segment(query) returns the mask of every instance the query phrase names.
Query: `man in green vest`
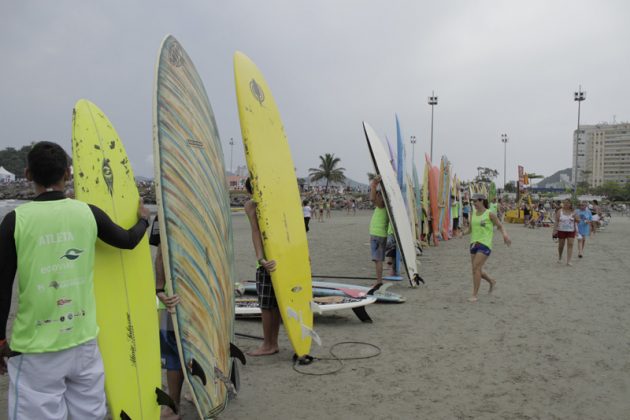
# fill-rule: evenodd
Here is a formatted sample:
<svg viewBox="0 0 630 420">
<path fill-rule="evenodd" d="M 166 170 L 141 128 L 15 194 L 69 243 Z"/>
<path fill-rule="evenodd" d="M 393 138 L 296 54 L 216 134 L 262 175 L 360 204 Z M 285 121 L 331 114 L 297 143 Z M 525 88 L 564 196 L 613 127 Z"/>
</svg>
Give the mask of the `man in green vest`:
<svg viewBox="0 0 630 420">
<path fill-rule="evenodd" d="M 148 226 L 149 211 L 140 203 L 138 211 L 138 222 L 128 231 L 117 225 L 99 208 L 66 197 L 64 193 L 65 183 L 71 176 L 66 152 L 56 143 L 40 142 L 33 146 L 27 157 L 26 178 L 34 184 L 36 198 L 7 214 L 0 225 L 0 374 L 9 373 L 9 419 L 103 419 L 106 415 L 103 364 L 96 340 L 99 330 L 96 320 L 96 311 L 93 287 L 93 269 L 96 238 L 112 246 L 130 250 L 140 242 Z M 11 302 L 13 282 L 17 271 L 18 277 L 18 304 L 9 345 L 6 339 L 6 326 Z"/>
</svg>

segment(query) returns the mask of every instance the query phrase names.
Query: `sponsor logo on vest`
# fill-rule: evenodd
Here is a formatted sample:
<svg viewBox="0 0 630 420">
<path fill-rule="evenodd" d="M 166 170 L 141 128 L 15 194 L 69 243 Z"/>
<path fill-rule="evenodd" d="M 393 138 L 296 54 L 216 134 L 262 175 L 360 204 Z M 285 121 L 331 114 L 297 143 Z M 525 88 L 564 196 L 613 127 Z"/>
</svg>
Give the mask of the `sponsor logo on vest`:
<svg viewBox="0 0 630 420">
<path fill-rule="evenodd" d="M 85 310 L 81 310 L 73 313 L 71 312 L 64 316 L 64 315 L 60 316 L 58 319 L 54 319 L 38 320 L 36 323 L 37 326 L 41 326 L 45 324 L 48 324 L 58 322 L 64 322 L 67 320 L 69 321 L 76 317 L 81 317 L 86 315 L 86 314 Z M 73 327 L 69 327 L 70 330 Z"/>
<path fill-rule="evenodd" d="M 57 300 L 57 304 L 58 306 L 62 306 L 68 304 L 72 302 L 72 300 L 68 298 L 62 298 Z"/>
<path fill-rule="evenodd" d="M 61 283 L 55 280 L 49 283 L 49 287 L 51 287 L 55 289 L 64 288 L 75 286 L 85 283 L 85 279 L 81 278 L 77 279 L 74 279 L 66 281 L 64 281 Z"/>
<path fill-rule="evenodd" d="M 40 236 L 38 240 L 38 245 L 40 246 L 53 244 L 66 242 L 73 241 L 75 236 L 70 232 L 56 232 L 58 233 L 47 234 Z"/>
<path fill-rule="evenodd" d="M 66 270 L 73 268 L 74 266 L 70 261 L 66 261 L 57 264 L 53 264 L 48 266 L 43 267 L 42 266 L 40 270 L 41 274 L 45 274 L 63 271 Z"/>
<path fill-rule="evenodd" d="M 80 257 L 80 255 L 83 251 L 83 250 L 71 248 L 66 251 L 64 255 L 59 258 L 61 259 L 66 258 L 69 260 L 74 260 Z"/>
</svg>

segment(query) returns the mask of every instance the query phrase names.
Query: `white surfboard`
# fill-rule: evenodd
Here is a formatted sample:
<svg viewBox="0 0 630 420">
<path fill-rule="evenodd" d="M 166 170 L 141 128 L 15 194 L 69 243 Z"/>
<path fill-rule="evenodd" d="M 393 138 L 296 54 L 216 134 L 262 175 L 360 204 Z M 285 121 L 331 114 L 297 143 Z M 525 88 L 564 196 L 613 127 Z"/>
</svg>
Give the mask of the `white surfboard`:
<svg viewBox="0 0 630 420">
<path fill-rule="evenodd" d="M 383 178 L 381 182 L 385 204 L 394 233 L 409 280 L 412 287 L 425 282 L 420 276 L 417 267 L 415 246 L 411 229 L 411 223 L 406 211 L 405 203 L 393 169 L 391 166 L 388 155 L 380 139 L 372 127 L 364 121 L 363 123 L 364 129 L 368 146 L 376 172 Z"/>
</svg>

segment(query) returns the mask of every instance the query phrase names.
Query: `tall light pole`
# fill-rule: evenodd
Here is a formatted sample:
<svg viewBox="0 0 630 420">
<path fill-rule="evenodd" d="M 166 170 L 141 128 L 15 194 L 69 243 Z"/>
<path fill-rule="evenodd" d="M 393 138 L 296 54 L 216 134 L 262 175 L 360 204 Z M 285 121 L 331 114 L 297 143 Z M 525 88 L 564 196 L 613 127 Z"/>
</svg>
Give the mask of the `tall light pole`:
<svg viewBox="0 0 630 420">
<path fill-rule="evenodd" d="M 438 104 L 438 98 L 439 97 L 435 96 L 434 91 L 432 91 L 432 95 L 428 99 L 428 104 L 431 105 L 431 126 L 430 147 L 430 156 L 432 162 L 433 160 L 433 133 L 434 111 L 434 106 Z"/>
<path fill-rule="evenodd" d="M 233 173 L 232 161 L 233 155 L 233 150 L 234 142 L 233 138 L 230 138 L 229 144 L 230 146 L 230 172 Z"/>
<path fill-rule="evenodd" d="M 415 161 L 415 152 L 416 136 L 411 136 L 410 138 L 410 142 L 412 145 L 412 163 L 416 162 Z"/>
<path fill-rule="evenodd" d="M 585 93 L 581 89 L 581 84 L 578 91 L 574 93 L 574 101 L 578 101 L 578 111 L 577 128 L 575 146 L 575 157 L 574 166 L 575 170 L 574 185 L 574 197 L 577 198 L 578 173 L 578 152 L 580 133 L 580 120 L 581 102 L 585 100 Z"/>
<path fill-rule="evenodd" d="M 508 141 L 508 135 L 504 133 L 505 134 L 501 134 L 501 141 L 504 145 L 504 184 L 503 189 L 505 192 L 506 180 L 506 149 Z"/>
</svg>

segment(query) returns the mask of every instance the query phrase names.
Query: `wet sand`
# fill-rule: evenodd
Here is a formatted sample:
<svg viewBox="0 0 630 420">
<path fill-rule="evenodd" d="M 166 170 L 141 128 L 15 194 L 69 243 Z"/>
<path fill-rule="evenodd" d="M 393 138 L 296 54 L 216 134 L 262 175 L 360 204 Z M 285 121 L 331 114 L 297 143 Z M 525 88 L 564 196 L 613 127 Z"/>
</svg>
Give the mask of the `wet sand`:
<svg viewBox="0 0 630 420">
<path fill-rule="evenodd" d="M 514 245 L 508 249 L 496 234 L 494 250 L 485 268 L 499 281 L 494 295 L 487 295 L 487 283 L 483 283 L 478 303 L 467 303 L 472 287 L 467 239 L 455 239 L 425 250 L 420 271 L 428 285 L 411 290 L 406 282 L 398 282 L 390 290 L 406 295 L 406 304 L 375 304 L 367 307 L 374 324 L 362 324 L 351 311 L 316 316 L 316 329 L 324 344 L 311 350 L 313 356 L 328 357 L 329 346 L 342 341 L 363 341 L 380 347 L 382 354 L 372 359 L 344 361 L 344 370 L 332 375 L 308 376 L 293 371 L 290 345 L 281 329 L 281 352 L 273 356 L 248 359 L 248 364 L 241 368 L 241 391 L 222 414 L 221 419 L 259 418 L 264 419 L 385 419 L 414 418 L 443 419 L 627 419 L 630 412 L 630 292 L 628 285 L 630 218 L 618 217 L 602 232 L 588 241 L 584 259 L 577 259 L 576 247 L 573 267 L 557 264 L 557 252 L 549 227 L 533 230 L 516 225 L 506 225 Z M 327 275 L 374 276 L 374 269 L 370 261 L 367 229 L 371 212 L 359 212 L 355 217 L 338 211 L 323 223 L 312 220 L 309 241 L 314 274 Z M 253 279 L 255 260 L 246 216 L 233 216 L 238 279 Z M 238 320 L 235 328 L 238 333 L 262 335 L 258 320 Z M 338 356 L 368 355 L 373 349 L 360 345 L 337 348 Z M 317 361 L 302 369 L 315 374 L 337 369 L 335 362 Z M 0 377 L 0 418 L 5 417 L 7 377 Z M 260 344 L 256 340 L 236 338 L 237 345 L 247 352 Z M 183 401 L 183 418 L 197 418 L 192 404 Z M 369 281 L 355 280 L 356 284 L 369 285 Z"/>
</svg>

